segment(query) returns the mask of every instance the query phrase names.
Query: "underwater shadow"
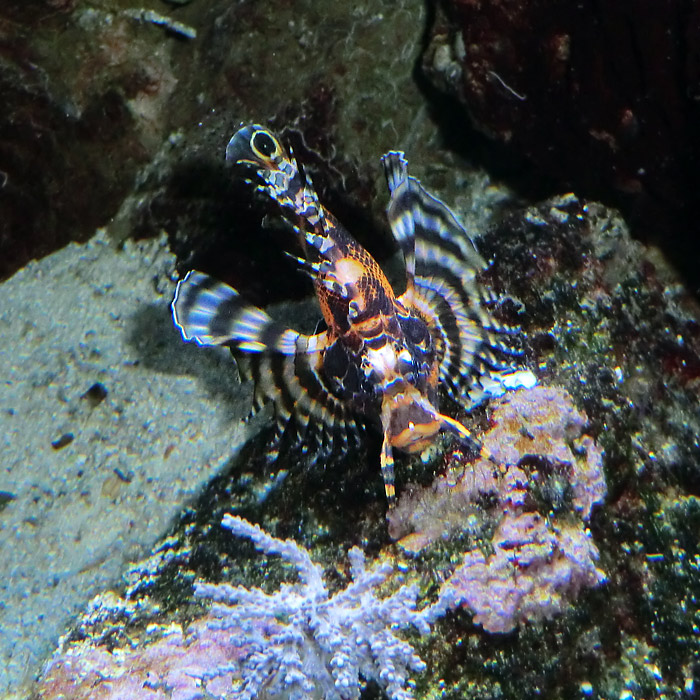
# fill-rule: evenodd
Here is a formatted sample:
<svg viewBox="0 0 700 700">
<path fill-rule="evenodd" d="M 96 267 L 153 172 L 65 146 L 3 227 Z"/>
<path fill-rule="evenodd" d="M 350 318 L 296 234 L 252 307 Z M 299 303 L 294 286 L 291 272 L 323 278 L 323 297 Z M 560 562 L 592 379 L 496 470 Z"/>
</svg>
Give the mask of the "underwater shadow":
<svg viewBox="0 0 700 700">
<path fill-rule="evenodd" d="M 310 455 L 301 456 L 298 450 L 283 450 L 277 459 L 270 460 L 270 431 L 262 429 L 256 432 L 227 463 L 201 494 L 187 517 L 196 520 L 203 530 L 215 536 L 217 532 L 226 541 L 218 544 L 226 551 L 234 552 L 241 545 L 219 526 L 224 514 L 233 512 L 251 522 L 262 523 L 274 521 L 276 536 L 284 538 L 297 538 L 301 530 L 313 523 L 314 536 L 324 540 L 331 534 L 357 544 L 363 543 L 368 552 L 375 553 L 389 541 L 385 524 L 386 504 L 381 474 L 367 448 L 359 448 L 346 456 L 314 461 Z"/>
<path fill-rule="evenodd" d="M 194 378 L 207 396 L 221 404 L 232 420 L 242 420 L 248 415 L 251 406 L 252 388 L 249 382 L 241 383 L 234 359 L 226 348 L 208 348 L 185 342 L 173 322 L 169 304 L 144 304 L 130 317 L 127 338 L 128 345 L 135 350 L 141 365 L 161 374 L 177 376 L 188 376 Z"/>
</svg>

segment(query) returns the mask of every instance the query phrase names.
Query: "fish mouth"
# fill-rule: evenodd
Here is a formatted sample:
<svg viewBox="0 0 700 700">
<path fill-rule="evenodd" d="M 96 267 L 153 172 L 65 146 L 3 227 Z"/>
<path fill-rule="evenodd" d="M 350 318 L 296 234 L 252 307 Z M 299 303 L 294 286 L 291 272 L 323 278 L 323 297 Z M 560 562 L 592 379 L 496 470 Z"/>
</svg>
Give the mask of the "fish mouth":
<svg viewBox="0 0 700 700">
<path fill-rule="evenodd" d="M 390 436 L 390 445 L 410 454 L 421 452 L 426 448 L 432 444 L 441 427 L 441 423 L 436 419 L 433 419 L 418 423 L 411 421 L 400 431 Z"/>
<path fill-rule="evenodd" d="M 439 412 L 426 397 L 413 387 L 408 387 L 405 391 L 393 396 L 385 395 L 382 408 L 382 425 L 386 440 L 391 447 L 413 454 L 424 450 L 432 444 L 436 436 L 441 430 L 452 434 L 461 440 L 471 442 L 475 441 L 470 431 L 458 421 Z"/>
<path fill-rule="evenodd" d="M 397 395 L 385 397 L 382 413 L 385 436 L 391 446 L 409 453 L 414 453 L 422 451 L 431 444 L 441 429 L 445 429 L 462 434 L 467 431 L 461 425 L 452 419 L 439 413 L 424 396 L 410 386 L 407 391 Z"/>
</svg>

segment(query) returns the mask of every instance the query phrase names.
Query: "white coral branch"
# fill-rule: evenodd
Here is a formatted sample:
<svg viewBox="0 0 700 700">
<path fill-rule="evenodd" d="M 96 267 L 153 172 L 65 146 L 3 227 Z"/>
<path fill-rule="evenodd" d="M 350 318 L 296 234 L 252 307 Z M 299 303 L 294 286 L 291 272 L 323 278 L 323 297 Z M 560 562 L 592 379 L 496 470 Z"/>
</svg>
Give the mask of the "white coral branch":
<svg viewBox="0 0 700 700">
<path fill-rule="evenodd" d="M 422 633 L 428 633 L 434 616 L 416 609 L 417 589 L 405 584 L 386 597 L 379 597 L 378 590 L 394 569 L 387 561 L 367 569 L 364 553 L 355 546 L 349 553 L 352 580 L 344 590 L 330 597 L 322 578 L 322 567 L 312 562 L 308 552 L 293 541 L 274 538 L 259 527 L 237 516 L 226 515 L 222 523 L 236 535 L 249 538 L 262 552 L 278 555 L 295 567 L 299 576 L 299 584 L 283 584 L 275 593 L 224 584 L 197 583 L 195 590 L 198 596 L 213 600 L 211 629 L 230 631 L 231 643 L 247 650 L 237 670 L 241 683 L 224 697 L 239 700 L 256 697 L 263 692 L 269 697 L 322 697 L 329 700 L 348 700 L 360 697 L 360 676 L 382 685 L 391 700 L 410 700 L 409 672 L 421 672 L 426 666 L 409 643 L 397 635 L 397 631 L 413 626 Z M 205 680 L 211 680 L 217 676 L 209 674 Z"/>
</svg>

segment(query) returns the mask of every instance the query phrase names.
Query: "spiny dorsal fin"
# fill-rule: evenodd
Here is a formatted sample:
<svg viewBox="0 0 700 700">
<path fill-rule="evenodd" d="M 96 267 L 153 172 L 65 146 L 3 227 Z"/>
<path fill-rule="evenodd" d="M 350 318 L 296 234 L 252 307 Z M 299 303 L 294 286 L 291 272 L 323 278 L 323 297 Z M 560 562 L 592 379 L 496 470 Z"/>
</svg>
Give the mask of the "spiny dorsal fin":
<svg viewBox="0 0 700 700">
<path fill-rule="evenodd" d="M 412 302 L 416 264 L 415 251 L 415 225 L 409 209 L 406 208 L 406 198 L 404 191 L 410 188 L 407 166 L 407 162 L 402 152 L 393 151 L 386 154 L 381 158 L 391 195 L 387 211 L 387 216 L 395 239 L 399 245 L 403 254 L 406 272 L 406 290 L 404 294 L 405 301 L 409 304 Z"/>
</svg>

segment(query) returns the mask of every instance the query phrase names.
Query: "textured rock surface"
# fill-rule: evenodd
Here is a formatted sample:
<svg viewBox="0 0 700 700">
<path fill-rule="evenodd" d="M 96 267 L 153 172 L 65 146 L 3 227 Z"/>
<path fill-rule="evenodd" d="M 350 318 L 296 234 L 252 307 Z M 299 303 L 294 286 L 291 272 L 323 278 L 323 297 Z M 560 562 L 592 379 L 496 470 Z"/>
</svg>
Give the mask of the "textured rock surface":
<svg viewBox="0 0 700 700">
<path fill-rule="evenodd" d="M 177 85 L 173 56 L 189 51 L 155 27 L 142 24 L 123 13 L 118 0 L 108 0 L 97 8 L 69 1 L 49 0 L 27 3 L 9 1 L 0 8 L 0 88 L 4 105 L 0 119 L 0 280 L 32 258 L 43 256 L 73 240 L 85 241 L 116 212 L 132 186 L 135 175 L 156 153 L 169 128 L 165 108 Z"/>
<path fill-rule="evenodd" d="M 431 542 L 468 527 L 472 532 L 484 527 L 489 518 L 499 517 L 505 512 L 525 506 L 527 510 L 542 510 L 545 516 L 550 509 L 575 511 L 587 523 L 590 519 L 593 506 L 602 503 L 606 494 L 602 452 L 589 435 L 582 434 L 588 419 L 576 410 L 570 395 L 562 388 L 541 386 L 526 390 L 521 390 L 490 403 L 492 427 L 480 438 L 500 466 L 501 473 L 488 459 L 466 464 L 461 449 L 446 452 L 448 469 L 427 488 L 412 486 L 400 498 L 396 508 L 388 517 L 389 532 L 407 552 L 417 553 Z M 488 508 L 482 500 L 488 494 L 498 501 Z M 472 521 L 467 525 L 468 514 Z"/>
<path fill-rule="evenodd" d="M 443 592 L 448 592 L 463 606 L 474 613 L 474 621 L 490 633 L 509 633 L 522 621 L 532 622 L 550 618 L 567 610 L 577 598 L 581 589 L 599 585 L 605 581 L 605 574 L 595 566 L 600 553 L 580 525 L 568 524 L 553 527 L 538 513 L 522 512 L 517 514 L 507 513 L 498 528 L 492 541 L 495 553 L 487 557 L 480 549 L 471 550 L 464 555 L 463 561 L 443 587 Z"/>
<path fill-rule="evenodd" d="M 0 696 L 29 682 L 67 624 L 93 594 L 118 580 L 127 561 L 141 556 L 160 537 L 178 513 L 227 462 L 243 438 L 240 418 L 247 409 L 247 393 L 235 378 L 235 368 L 227 355 L 197 352 L 184 345 L 170 322 L 168 306 L 173 288 L 170 278 L 174 262 L 162 238 L 117 250 L 101 234 L 85 245 L 75 244 L 24 269 L 0 286 L 0 363 L 4 369 L 0 389 L 0 438 L 3 444 L 0 489 L 4 496 L 0 519 Z"/>
<path fill-rule="evenodd" d="M 29 3 L 12 0 L 0 6 L 0 87 L 5 101 L 0 126 L 0 279 L 30 259 L 54 250 L 70 240 L 86 240 L 97 226 L 110 224 L 110 234 L 122 240 L 137 231 L 150 237 L 168 229 L 177 255 L 188 257 L 194 249 L 216 263 L 226 249 L 214 239 L 231 233 L 221 152 L 231 132 L 243 121 L 264 121 L 293 131 L 312 162 L 324 165 L 318 185 L 331 181 L 336 213 L 341 205 L 367 225 L 371 219 L 358 206 L 373 198 L 374 182 L 359 168 L 393 146 L 431 150 L 428 114 L 411 75 L 420 50 L 424 6 L 420 0 L 357 3 L 352 5 L 304 0 L 291 4 L 219 1 L 180 4 L 146 3 L 142 13 L 137 2 L 105 0 L 96 3 L 45 0 Z M 153 168 L 147 167 L 169 135 L 180 145 L 176 153 Z M 197 37 L 188 38 L 157 23 L 166 19 L 192 27 Z M 129 206 L 120 207 L 130 193 Z"/>
<path fill-rule="evenodd" d="M 468 122 L 503 146 L 506 157 L 526 159 L 543 180 L 553 179 L 557 190 L 573 189 L 580 195 L 622 207 L 636 232 L 661 243 L 691 279 L 698 280 L 697 267 L 686 257 L 696 251 L 699 234 L 694 199 L 698 186 L 697 160 L 700 149 L 696 128 L 700 85 L 700 15 L 697 5 L 665 0 L 655 3 L 640 3 L 635 0 L 598 4 L 553 3 L 549 0 L 509 0 L 485 3 L 474 0 L 445 0 L 438 5 L 444 9 L 431 29 L 431 42 L 424 58 L 424 67 L 432 82 L 456 97 L 464 109 L 461 128 L 468 129 Z M 460 120 L 453 117 L 449 122 L 455 130 Z"/>
<path fill-rule="evenodd" d="M 0 119 L 0 239 L 28 249 L 3 248 L 1 264 L 37 253 L 27 224 L 36 219 L 42 242 L 60 246 L 56 231 L 90 236 L 96 220 L 82 215 L 79 205 L 110 225 L 110 236 L 156 236 L 166 229 L 181 272 L 193 264 L 239 286 L 254 303 L 291 299 L 309 288 L 282 259 L 290 237 L 244 187 L 233 186 L 222 164 L 223 147 L 240 121 L 256 120 L 284 130 L 313 175 L 325 202 L 375 254 L 386 258 L 388 235 L 378 214 L 386 202 L 377 159 L 386 148 L 405 147 L 414 174 L 460 213 L 493 266 L 485 275 L 488 287 L 503 295 L 498 316 L 526 329 L 524 362 L 547 384 L 565 388 L 590 421 L 579 449 L 591 452 L 593 438 L 604 450 L 608 497 L 589 522 L 606 585 L 584 589 L 552 619 L 527 621 L 507 636 L 486 633 L 465 610 L 450 612 L 418 651 L 430 670 L 417 679 L 417 697 L 469 698 L 690 697 L 697 692 L 700 496 L 700 331 L 698 307 L 658 251 L 632 242 L 625 221 L 613 211 L 570 195 L 523 206 L 492 180 L 496 173 L 524 168 L 517 156 L 530 154 L 563 180 L 546 191 L 566 191 L 579 177 L 595 190 L 615 188 L 636 223 L 674 222 L 674 233 L 694 234 L 696 177 L 693 169 L 696 75 L 691 5 L 659 3 L 645 14 L 638 3 L 599 6 L 600 17 L 617 13 L 610 41 L 603 24 L 581 22 L 571 28 L 569 71 L 563 79 L 555 69 L 566 60 L 567 40 L 546 41 L 547 31 L 562 19 L 547 2 L 449 3 L 476 18 L 476 45 L 457 42 L 455 33 L 419 1 L 348 4 L 301 0 L 292 4 L 193 0 L 158 8 L 197 29 L 197 40 L 179 39 L 136 12 L 130 0 L 9 2 L 0 9 L 0 87 L 9 100 Z M 205 372 L 208 354 L 180 345 L 166 317 L 135 313 L 138 339 L 155 330 L 167 343 L 123 346 L 138 403 L 120 402 L 124 385 L 93 368 L 120 368 L 120 359 L 74 329 L 99 329 L 104 338 L 126 318 L 113 288 L 82 307 L 81 285 L 63 295 L 59 281 L 69 274 L 89 281 L 93 264 L 105 279 L 118 274 L 130 251 L 108 263 L 66 263 L 71 271 L 35 267 L 44 277 L 31 288 L 37 299 L 50 293 L 51 316 L 28 302 L 2 304 L 12 323 L 4 336 L 8 367 L 21 360 L 38 404 L 22 419 L 21 467 L 44 466 L 30 477 L 45 490 L 20 503 L 16 492 L 0 486 L 0 522 L 9 521 L 23 539 L 7 561 L 52 566 L 52 550 L 77 556 L 82 570 L 50 579 L 34 571 L 28 587 L 20 565 L 10 572 L 2 622 L 18 652 L 50 647 L 65 620 L 76 622 L 66 641 L 91 640 L 91 609 L 76 621 L 69 613 L 117 579 L 131 535 L 114 535 L 118 546 L 96 556 L 89 539 L 69 540 L 86 509 L 104 497 L 109 517 L 95 508 L 88 528 L 99 543 L 132 512 L 143 463 L 156 474 L 178 454 L 156 436 L 178 405 L 209 432 L 196 455 L 219 443 L 222 462 L 231 440 L 213 433 L 239 416 L 222 385 L 232 376 L 229 359 Z M 346 551 L 358 544 L 371 560 L 390 560 L 403 576 L 416 579 L 428 603 L 475 545 L 474 515 L 495 506 L 489 493 L 463 511 L 463 530 L 439 531 L 417 556 L 405 556 L 387 534 L 378 447 L 370 437 L 365 448 L 342 464 L 305 470 L 286 456 L 270 466 L 262 449 L 252 447 L 187 509 L 154 556 L 127 572 L 124 594 L 131 604 L 95 634 L 96 656 L 139 636 L 147 628 L 183 630 L 203 611 L 191 592 L 194 579 L 272 588 L 286 578 L 272 560 L 264 561 L 220 534 L 222 512 L 238 512 L 277 536 L 296 539 L 322 566 L 330 588 L 341 589 L 348 583 Z M 518 117 L 507 144 L 495 128 L 489 140 L 465 128 L 464 112 L 430 87 L 415 60 L 429 42 L 425 17 L 437 28 L 424 58 L 434 80 L 463 76 L 461 59 L 479 59 L 472 76 L 485 132 L 488 117 Z M 424 459 L 397 460 L 398 493 L 410 482 L 423 489 L 455 464 L 455 447 L 445 438 Z M 562 533 L 587 510 L 585 495 L 597 487 L 580 480 L 577 509 L 560 471 L 532 496 L 552 505 Z M 141 440 L 133 451 L 109 452 L 128 430 L 112 431 L 115 414 L 141 420 L 141 402 L 147 404 L 159 460 Z M 153 264 L 123 275 L 129 290 L 165 310 L 170 291 L 152 292 Z M 85 454 L 99 477 L 80 502 L 83 476 L 65 475 L 64 455 Z M 24 358 L 19 311 L 33 339 L 32 322 L 60 344 Z M 578 84 L 613 87 L 602 105 L 584 91 L 572 109 L 559 110 L 555 99 Z M 642 62 L 649 89 L 637 100 L 623 77 Z M 459 416 L 479 435 L 489 430 L 489 406 Z M 174 386 L 195 375 L 194 394 L 178 404 Z M 65 402 L 44 388 L 65 370 Z M 464 164 L 465 155 L 501 168 L 480 174 Z M 682 13 L 672 32 L 663 35 L 663 21 L 644 28 L 652 14 L 667 22 Z M 569 549 L 558 545 L 541 562 L 560 564 Z M 7 662 L 3 678 L 35 672 Z M 82 448 L 95 420 L 102 439 Z M 143 158 L 149 164 L 119 207 Z M 525 152 L 509 147 L 526 130 Z M 72 383 L 76 362 L 91 372 Z M 660 220 L 649 214 L 647 196 L 661 209 Z M 543 26 L 529 11 L 544 7 Z M 210 422 L 217 404 L 225 422 Z M 621 80 L 609 80 L 619 58 Z M 677 105 L 691 113 L 676 122 Z M 688 268 L 697 271 L 696 256 L 687 256 Z M 561 4 L 567 14 L 587 10 Z M 7 222 L 20 228 L 7 238 Z M 483 539 L 494 539 L 496 521 Z"/>
</svg>

